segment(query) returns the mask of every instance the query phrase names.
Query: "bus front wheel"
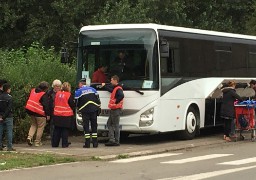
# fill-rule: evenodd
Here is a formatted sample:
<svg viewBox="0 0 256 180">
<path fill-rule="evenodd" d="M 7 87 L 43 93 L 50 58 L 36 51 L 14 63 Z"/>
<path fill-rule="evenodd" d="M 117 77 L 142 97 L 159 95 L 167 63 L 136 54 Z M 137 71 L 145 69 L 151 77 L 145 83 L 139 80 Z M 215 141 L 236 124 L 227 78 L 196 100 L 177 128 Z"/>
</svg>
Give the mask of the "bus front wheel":
<svg viewBox="0 0 256 180">
<path fill-rule="evenodd" d="M 199 118 L 197 111 L 193 107 L 189 107 L 188 112 L 187 110 L 186 121 L 185 129 L 186 130 L 182 131 L 182 135 L 181 138 L 185 140 L 190 140 L 194 138 L 196 134 L 198 126 Z"/>
</svg>

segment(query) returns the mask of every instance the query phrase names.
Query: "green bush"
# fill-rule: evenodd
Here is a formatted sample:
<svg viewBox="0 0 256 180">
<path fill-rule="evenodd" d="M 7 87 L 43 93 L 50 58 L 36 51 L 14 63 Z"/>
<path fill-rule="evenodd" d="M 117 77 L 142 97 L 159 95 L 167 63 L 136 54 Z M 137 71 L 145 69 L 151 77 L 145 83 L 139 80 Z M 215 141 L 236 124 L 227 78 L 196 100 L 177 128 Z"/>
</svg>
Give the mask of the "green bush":
<svg viewBox="0 0 256 180">
<path fill-rule="evenodd" d="M 54 48 L 46 49 L 35 42 L 34 44 L 27 48 L 23 48 L 16 50 L 0 50 L 0 66 L 1 68 L 0 79 L 5 79 L 11 84 L 13 100 L 14 104 L 13 108 L 15 125 L 14 130 L 14 136 L 15 140 L 23 140 L 27 135 L 29 124 L 30 123 L 25 112 L 24 107 L 30 92 L 31 88 L 35 87 L 42 81 L 47 81 L 50 85 L 54 79 L 59 79 L 63 82 L 68 81 L 72 86 L 74 88 L 76 84 L 75 83 L 76 72 L 74 63 L 73 65 L 62 64 L 60 61 L 60 55 L 55 52 Z"/>
</svg>

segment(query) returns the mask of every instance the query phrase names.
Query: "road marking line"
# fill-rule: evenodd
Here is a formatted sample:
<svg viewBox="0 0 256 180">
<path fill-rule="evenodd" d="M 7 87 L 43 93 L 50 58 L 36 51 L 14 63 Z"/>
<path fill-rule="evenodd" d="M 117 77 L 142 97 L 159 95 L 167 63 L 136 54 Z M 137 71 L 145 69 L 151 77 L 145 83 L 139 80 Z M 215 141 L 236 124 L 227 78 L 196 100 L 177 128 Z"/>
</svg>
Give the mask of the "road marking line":
<svg viewBox="0 0 256 180">
<path fill-rule="evenodd" d="M 212 155 L 207 155 L 195 157 L 189 158 L 178 160 L 170 161 L 162 162 L 160 163 L 173 164 L 181 164 L 185 163 L 198 161 L 210 159 L 222 157 L 233 155 L 234 154 L 210 154 Z"/>
<path fill-rule="evenodd" d="M 239 160 L 226 162 L 220 163 L 217 164 L 224 165 L 241 165 L 251 163 L 256 162 L 256 157 L 252 157 L 254 158 L 250 158 Z"/>
<path fill-rule="evenodd" d="M 153 159 L 158 158 L 172 156 L 179 155 L 183 153 L 165 153 L 163 154 L 159 154 L 144 156 L 134 157 L 132 158 L 122 159 L 111 161 L 109 162 L 116 163 L 126 163 L 138 161 Z"/>
<path fill-rule="evenodd" d="M 251 169 L 256 168 L 256 166 L 251 166 L 247 167 L 238 168 L 223 170 L 210 172 L 197 174 L 193 175 L 186 176 L 172 177 L 168 178 L 158 179 L 156 180 L 193 180 L 191 179 L 196 180 L 208 179 L 209 178 L 218 176 L 227 174 L 234 173 L 240 171 L 248 170 Z"/>
</svg>

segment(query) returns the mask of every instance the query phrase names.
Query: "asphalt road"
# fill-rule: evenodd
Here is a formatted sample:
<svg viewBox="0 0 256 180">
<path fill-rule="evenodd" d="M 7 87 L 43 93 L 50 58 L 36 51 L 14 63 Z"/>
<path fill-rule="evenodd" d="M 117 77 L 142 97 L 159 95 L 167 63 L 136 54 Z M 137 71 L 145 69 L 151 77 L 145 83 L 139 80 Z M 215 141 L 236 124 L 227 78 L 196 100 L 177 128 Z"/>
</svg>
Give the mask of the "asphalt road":
<svg viewBox="0 0 256 180">
<path fill-rule="evenodd" d="M 152 154 L 160 153 L 182 149 L 187 149 L 196 147 L 200 146 L 204 146 L 224 143 L 223 139 L 222 141 L 223 136 L 220 129 L 207 129 L 203 130 L 201 135 L 192 140 L 187 141 L 183 141 L 178 138 L 175 133 L 169 133 L 150 135 L 134 135 L 121 141 L 121 146 L 115 147 L 108 147 L 104 146 L 105 141 L 106 143 L 106 138 L 100 138 L 99 145 L 97 149 L 93 148 L 87 149 L 82 148 L 84 140 L 82 133 L 80 136 L 70 137 L 71 145 L 69 148 L 52 148 L 49 140 L 42 142 L 45 144 L 41 147 L 29 147 L 26 143 L 18 144 L 13 145 L 19 152 L 38 153 L 51 153 L 65 155 L 89 157 L 98 157 L 102 159 L 109 159 L 116 158 L 120 155 L 124 154 L 130 156 L 128 157 L 134 156 Z"/>
<path fill-rule="evenodd" d="M 216 179 L 220 180 L 229 179 L 241 179 L 252 180 L 256 179 L 255 175 L 256 165 L 256 154 L 255 156 L 256 142 L 247 141 L 226 143 L 219 146 L 207 146 L 199 147 L 188 150 L 181 150 L 173 152 L 169 152 L 158 154 L 141 156 L 124 159 L 119 159 L 107 161 L 90 161 L 75 163 L 33 168 L 18 170 L 0 172 L 1 179 L 9 180 L 19 178 L 19 180 L 40 179 L 56 180 L 75 179 L 82 179 L 99 180 L 103 179 L 108 180 L 117 180 L 121 179 L 128 180 L 144 180 L 163 180 L 174 179 L 183 180 Z"/>
</svg>

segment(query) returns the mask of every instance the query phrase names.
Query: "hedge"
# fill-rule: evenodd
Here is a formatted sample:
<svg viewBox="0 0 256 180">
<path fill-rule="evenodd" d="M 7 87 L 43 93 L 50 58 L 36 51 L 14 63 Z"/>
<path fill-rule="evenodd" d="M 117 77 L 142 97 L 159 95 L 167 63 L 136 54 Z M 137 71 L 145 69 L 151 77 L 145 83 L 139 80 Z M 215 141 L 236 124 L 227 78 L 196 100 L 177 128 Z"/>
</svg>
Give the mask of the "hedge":
<svg viewBox="0 0 256 180">
<path fill-rule="evenodd" d="M 66 81 L 72 84 L 72 88 L 75 88 L 76 84 L 75 80 L 76 74 L 75 64 L 62 64 L 60 61 L 60 57 L 59 53 L 56 53 L 53 47 L 49 49 L 45 49 L 42 45 L 41 47 L 38 43 L 33 43 L 30 47 L 26 48 L 24 47 L 17 50 L 6 50 L 0 49 L 0 65 L 1 69 L 0 74 L 0 79 L 6 79 L 11 85 L 11 94 L 13 98 L 14 128 L 14 141 L 20 141 L 24 140 L 27 136 L 30 124 L 29 118 L 25 112 L 24 107 L 31 89 L 31 88 L 35 87 L 42 81 L 47 81 L 50 85 L 54 79 L 58 79 L 64 82 Z"/>
</svg>

